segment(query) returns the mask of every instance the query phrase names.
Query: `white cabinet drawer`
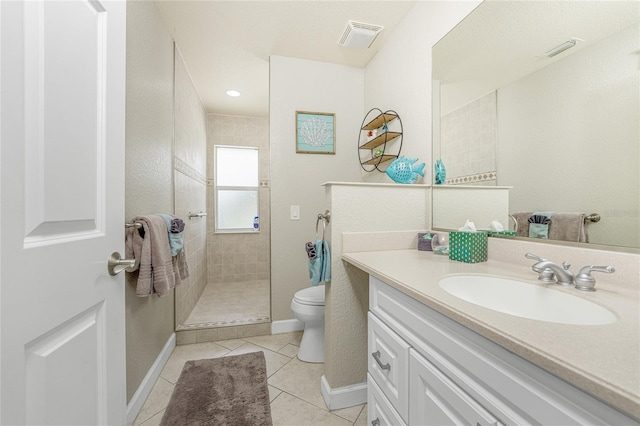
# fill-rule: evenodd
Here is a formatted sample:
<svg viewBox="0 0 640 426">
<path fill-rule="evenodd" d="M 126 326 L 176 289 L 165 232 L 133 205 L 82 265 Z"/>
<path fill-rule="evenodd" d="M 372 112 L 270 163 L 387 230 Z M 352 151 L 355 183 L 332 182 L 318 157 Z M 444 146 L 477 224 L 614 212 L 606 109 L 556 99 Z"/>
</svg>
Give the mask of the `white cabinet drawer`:
<svg viewBox="0 0 640 426">
<path fill-rule="evenodd" d="M 368 313 L 368 371 L 391 403 L 406 422 L 408 418 L 409 366 L 409 345 L 371 313 Z"/>
<path fill-rule="evenodd" d="M 405 426 L 406 424 L 387 399 L 380 388 L 372 377 L 368 374 L 367 397 L 367 425 L 378 426 Z"/>
<path fill-rule="evenodd" d="M 456 426 L 462 425 L 483 426 L 498 426 L 502 425 L 496 418 L 447 377 L 432 364 L 412 349 L 410 355 L 410 369 L 411 373 L 410 386 L 411 399 L 410 404 L 409 424 L 414 425 L 433 426 L 443 426 L 447 425 Z"/>
<path fill-rule="evenodd" d="M 507 425 L 541 424 L 546 425 L 639 425 L 637 421 L 608 406 L 531 363 L 504 349 L 496 344 L 374 277 L 370 277 L 370 313 L 391 329 L 399 337 L 426 359 L 480 405 L 500 418 Z"/>
</svg>

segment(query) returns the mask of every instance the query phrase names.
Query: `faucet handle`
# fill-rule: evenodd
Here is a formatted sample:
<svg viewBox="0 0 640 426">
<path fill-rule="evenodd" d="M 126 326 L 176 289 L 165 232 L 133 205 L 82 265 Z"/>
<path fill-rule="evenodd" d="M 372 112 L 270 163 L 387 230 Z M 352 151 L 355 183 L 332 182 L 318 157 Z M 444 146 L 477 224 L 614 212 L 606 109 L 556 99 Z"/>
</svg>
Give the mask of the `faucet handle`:
<svg viewBox="0 0 640 426">
<path fill-rule="evenodd" d="M 554 272 L 550 268 L 546 268 L 541 271 L 537 271 L 534 269 L 534 271 L 538 272 L 539 276 L 538 275 L 538 280 L 544 282 L 551 283 L 556 281 Z M 539 262 L 547 262 L 547 259 L 541 257 L 531 253 L 526 253 L 524 257 L 535 260 Z M 531 268 L 535 268 L 535 265 Z"/>
<path fill-rule="evenodd" d="M 525 253 L 525 257 L 531 259 L 541 261 L 546 261 L 548 260 L 541 257 L 531 253 Z"/>
<path fill-rule="evenodd" d="M 595 287 L 596 281 L 591 274 L 592 271 L 595 272 L 611 273 L 615 272 L 615 268 L 611 266 L 598 266 L 590 265 L 582 268 L 579 272 L 575 278 L 575 288 L 579 290 L 586 291 L 595 291 Z"/>
</svg>

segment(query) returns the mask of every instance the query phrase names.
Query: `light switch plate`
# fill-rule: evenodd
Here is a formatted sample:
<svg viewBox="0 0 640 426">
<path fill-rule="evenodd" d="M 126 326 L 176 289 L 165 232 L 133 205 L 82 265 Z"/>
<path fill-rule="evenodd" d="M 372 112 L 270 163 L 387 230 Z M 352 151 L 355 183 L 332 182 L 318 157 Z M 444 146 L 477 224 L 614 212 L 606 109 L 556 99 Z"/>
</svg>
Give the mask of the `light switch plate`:
<svg viewBox="0 0 640 426">
<path fill-rule="evenodd" d="M 291 205 L 290 208 L 290 220 L 300 220 L 300 206 L 298 205 Z"/>
</svg>

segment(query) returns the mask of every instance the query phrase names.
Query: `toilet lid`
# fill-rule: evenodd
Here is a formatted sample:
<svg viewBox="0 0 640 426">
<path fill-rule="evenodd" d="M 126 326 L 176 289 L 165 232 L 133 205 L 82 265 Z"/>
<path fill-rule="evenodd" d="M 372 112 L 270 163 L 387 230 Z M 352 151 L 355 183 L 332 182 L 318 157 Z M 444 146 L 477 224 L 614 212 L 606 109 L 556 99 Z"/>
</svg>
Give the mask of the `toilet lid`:
<svg viewBox="0 0 640 426">
<path fill-rule="evenodd" d="M 306 288 L 295 293 L 294 299 L 299 303 L 309 305 L 320 306 L 325 304 L 325 285 L 320 285 Z"/>
</svg>

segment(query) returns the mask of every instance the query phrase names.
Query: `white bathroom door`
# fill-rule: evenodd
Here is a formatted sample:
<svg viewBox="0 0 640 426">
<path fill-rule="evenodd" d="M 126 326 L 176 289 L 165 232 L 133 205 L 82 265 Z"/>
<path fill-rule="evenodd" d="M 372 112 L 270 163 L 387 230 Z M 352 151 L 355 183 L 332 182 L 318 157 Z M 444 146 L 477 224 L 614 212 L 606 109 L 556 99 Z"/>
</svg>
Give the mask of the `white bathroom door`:
<svg viewBox="0 0 640 426">
<path fill-rule="evenodd" d="M 126 5 L 124 1 L 95 0 L 31 1 L 0 1 L 0 172 L 0 423 L 4 425 L 32 424 L 47 425 L 123 425 L 126 419 L 124 297 L 124 276 L 111 277 L 107 272 L 107 258 L 113 251 L 123 251 L 124 188 L 125 33 Z"/>
</svg>

